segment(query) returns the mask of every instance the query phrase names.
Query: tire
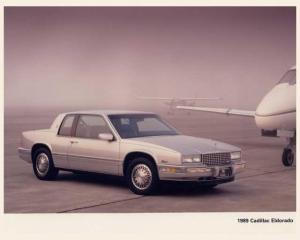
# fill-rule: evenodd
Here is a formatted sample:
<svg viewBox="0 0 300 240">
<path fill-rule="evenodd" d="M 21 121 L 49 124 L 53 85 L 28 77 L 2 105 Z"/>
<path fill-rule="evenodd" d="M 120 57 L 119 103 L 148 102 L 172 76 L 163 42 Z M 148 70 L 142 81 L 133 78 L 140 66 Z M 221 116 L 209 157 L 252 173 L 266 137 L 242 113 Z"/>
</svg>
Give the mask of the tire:
<svg viewBox="0 0 300 240">
<path fill-rule="evenodd" d="M 204 192 L 213 190 L 217 185 L 218 187 L 218 184 L 213 184 L 209 185 L 200 185 L 199 189 L 202 191 L 204 191 Z"/>
<path fill-rule="evenodd" d="M 127 166 L 125 177 L 130 190 L 134 193 L 140 195 L 148 195 L 153 194 L 157 191 L 159 182 L 159 179 L 156 166 L 153 162 L 146 158 L 140 157 L 142 158 L 137 158 L 133 160 L 130 162 L 128 168 Z"/>
<path fill-rule="evenodd" d="M 282 155 L 282 161 L 283 165 L 289 167 L 293 165 L 294 159 L 294 155 L 292 150 L 287 148 L 285 148 Z"/>
<path fill-rule="evenodd" d="M 87 174 L 89 173 L 87 172 L 76 170 L 72 170 L 71 172 L 74 174 L 80 175 Z"/>
<path fill-rule="evenodd" d="M 219 184 L 213 184 L 209 185 L 204 185 L 200 186 L 200 189 L 204 191 L 208 191 L 213 189 Z"/>
<path fill-rule="evenodd" d="M 47 148 L 39 148 L 34 152 L 33 159 L 33 170 L 36 177 L 41 180 L 52 180 L 56 178 L 58 174 L 59 171 L 54 165 L 51 153 Z"/>
</svg>

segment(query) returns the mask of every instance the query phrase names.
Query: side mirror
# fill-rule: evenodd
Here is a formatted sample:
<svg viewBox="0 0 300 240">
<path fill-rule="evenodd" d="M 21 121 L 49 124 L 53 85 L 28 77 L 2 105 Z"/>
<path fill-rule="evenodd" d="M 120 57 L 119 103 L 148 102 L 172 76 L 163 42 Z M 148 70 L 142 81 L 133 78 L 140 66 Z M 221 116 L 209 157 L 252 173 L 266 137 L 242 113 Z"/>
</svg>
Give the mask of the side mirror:
<svg viewBox="0 0 300 240">
<path fill-rule="evenodd" d="M 114 136 L 110 133 L 100 133 L 98 136 L 99 139 L 107 141 L 113 141 L 114 140 Z"/>
</svg>

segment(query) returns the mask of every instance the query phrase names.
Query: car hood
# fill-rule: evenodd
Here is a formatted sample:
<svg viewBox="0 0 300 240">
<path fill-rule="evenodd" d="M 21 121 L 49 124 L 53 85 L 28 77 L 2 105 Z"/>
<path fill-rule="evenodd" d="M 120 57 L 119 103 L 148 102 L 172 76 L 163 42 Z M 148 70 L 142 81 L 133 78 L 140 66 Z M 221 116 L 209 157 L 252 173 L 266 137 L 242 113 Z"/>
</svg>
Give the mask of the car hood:
<svg viewBox="0 0 300 240">
<path fill-rule="evenodd" d="M 240 151 L 240 148 L 234 146 L 229 144 L 224 143 L 210 139 L 193 137 L 184 135 L 176 135 L 172 136 L 156 136 L 136 138 L 132 139 L 138 142 L 148 143 L 177 151 L 184 155 L 193 154 L 215 153 L 218 152 L 227 152 Z"/>
</svg>

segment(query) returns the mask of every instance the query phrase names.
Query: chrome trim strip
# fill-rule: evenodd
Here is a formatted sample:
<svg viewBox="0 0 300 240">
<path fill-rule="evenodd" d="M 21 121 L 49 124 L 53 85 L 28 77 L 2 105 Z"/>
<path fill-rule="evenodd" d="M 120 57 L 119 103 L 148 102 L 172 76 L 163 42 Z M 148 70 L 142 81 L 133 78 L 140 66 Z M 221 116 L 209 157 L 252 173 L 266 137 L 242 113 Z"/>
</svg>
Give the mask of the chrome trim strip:
<svg viewBox="0 0 300 240">
<path fill-rule="evenodd" d="M 262 115 L 255 113 L 255 116 L 260 117 L 266 117 L 275 116 L 287 114 L 292 113 L 296 113 L 296 109 L 294 110 L 287 111 L 285 112 L 281 112 L 273 114 Z"/>
<path fill-rule="evenodd" d="M 56 153 L 52 152 L 52 155 L 58 155 L 63 156 L 67 156 L 67 154 L 60 153 Z"/>
<path fill-rule="evenodd" d="M 68 162 L 70 166 L 70 168 L 77 170 L 87 171 L 94 172 L 103 173 L 107 173 L 115 175 L 119 175 L 119 168 L 121 165 L 121 161 L 114 161 L 103 159 L 91 157 L 84 157 L 76 156 L 70 155 L 72 156 L 68 156 Z"/>
<path fill-rule="evenodd" d="M 178 165 L 172 164 L 174 165 L 170 164 L 157 164 L 157 167 L 171 167 L 182 168 L 191 167 L 187 165 Z M 194 166 L 198 167 L 206 167 L 202 165 L 201 166 L 197 165 L 197 166 L 195 164 Z M 192 167 L 193 167 L 193 165 L 191 165 Z"/>
<path fill-rule="evenodd" d="M 106 159 L 94 157 L 89 156 L 77 155 L 64 154 L 60 153 L 52 153 L 52 155 L 64 156 L 71 157 L 83 158 L 92 159 L 104 161 L 115 162 L 120 162 L 120 160 L 111 159 L 107 159 L 106 157 Z"/>
<path fill-rule="evenodd" d="M 32 150 L 24 148 L 20 147 L 19 146 L 18 151 L 29 151 L 30 152 Z"/>
</svg>

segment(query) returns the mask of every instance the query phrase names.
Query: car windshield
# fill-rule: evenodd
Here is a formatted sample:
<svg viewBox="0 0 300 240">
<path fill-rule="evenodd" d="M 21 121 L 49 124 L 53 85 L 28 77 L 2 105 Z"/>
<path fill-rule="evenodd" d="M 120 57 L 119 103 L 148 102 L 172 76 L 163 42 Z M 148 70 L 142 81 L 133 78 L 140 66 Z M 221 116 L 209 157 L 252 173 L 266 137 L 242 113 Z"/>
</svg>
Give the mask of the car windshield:
<svg viewBox="0 0 300 240">
<path fill-rule="evenodd" d="M 289 83 L 290 85 L 294 85 L 296 82 L 296 70 L 294 69 L 292 70 L 290 70 L 285 73 L 279 82 L 280 83 Z"/>
<path fill-rule="evenodd" d="M 133 138 L 150 136 L 173 135 L 178 135 L 175 129 L 174 129 L 166 123 L 161 120 L 158 115 L 152 114 L 119 114 L 115 115 L 110 115 L 108 116 L 113 125 L 119 134 L 123 138 Z"/>
</svg>

